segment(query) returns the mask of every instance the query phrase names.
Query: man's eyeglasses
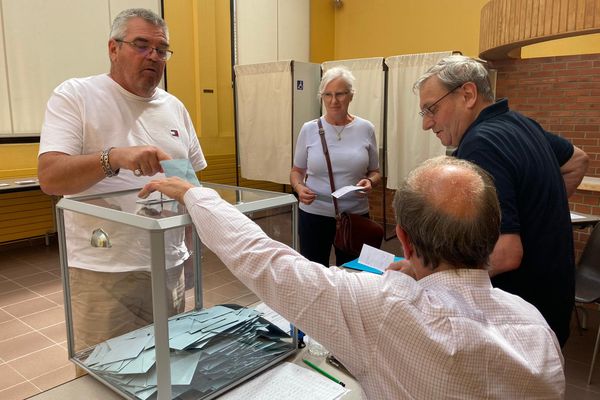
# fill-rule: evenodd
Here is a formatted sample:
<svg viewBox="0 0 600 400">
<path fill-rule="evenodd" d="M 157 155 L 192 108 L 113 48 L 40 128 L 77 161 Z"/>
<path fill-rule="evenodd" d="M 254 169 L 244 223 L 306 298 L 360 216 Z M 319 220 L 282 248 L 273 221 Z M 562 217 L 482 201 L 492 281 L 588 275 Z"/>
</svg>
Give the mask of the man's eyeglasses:
<svg viewBox="0 0 600 400">
<path fill-rule="evenodd" d="M 115 39 L 116 42 L 128 44 L 134 48 L 140 55 L 147 56 L 151 54 L 154 49 L 161 60 L 165 61 L 169 60 L 173 53 L 174 52 L 170 50 L 165 48 L 158 48 L 150 46 L 148 43 L 142 40 L 127 41 L 119 39 Z"/>
<path fill-rule="evenodd" d="M 328 102 L 330 101 L 334 98 L 339 101 L 345 100 L 347 96 L 348 96 L 350 92 L 349 91 L 346 91 L 342 92 L 334 92 L 336 93 L 328 92 L 322 93 L 321 96 L 324 100 Z"/>
<path fill-rule="evenodd" d="M 463 84 L 460 84 L 455 87 L 428 106 L 423 108 L 419 113 L 420 116 L 423 117 L 427 116 L 432 117 L 438 109 L 433 109 L 434 105 L 435 106 L 445 98 L 452 93 L 457 89 L 463 86 Z"/>
</svg>

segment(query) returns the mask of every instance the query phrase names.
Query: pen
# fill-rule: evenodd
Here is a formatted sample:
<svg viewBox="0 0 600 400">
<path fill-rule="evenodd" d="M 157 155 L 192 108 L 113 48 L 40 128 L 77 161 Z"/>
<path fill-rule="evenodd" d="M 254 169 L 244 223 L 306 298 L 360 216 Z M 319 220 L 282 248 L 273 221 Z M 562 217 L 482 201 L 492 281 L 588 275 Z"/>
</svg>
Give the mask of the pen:
<svg viewBox="0 0 600 400">
<path fill-rule="evenodd" d="M 336 378 L 320 368 L 311 362 L 306 359 L 303 359 L 303 362 L 316 371 L 328 378 L 344 387 L 345 387 L 345 384 Z"/>
</svg>

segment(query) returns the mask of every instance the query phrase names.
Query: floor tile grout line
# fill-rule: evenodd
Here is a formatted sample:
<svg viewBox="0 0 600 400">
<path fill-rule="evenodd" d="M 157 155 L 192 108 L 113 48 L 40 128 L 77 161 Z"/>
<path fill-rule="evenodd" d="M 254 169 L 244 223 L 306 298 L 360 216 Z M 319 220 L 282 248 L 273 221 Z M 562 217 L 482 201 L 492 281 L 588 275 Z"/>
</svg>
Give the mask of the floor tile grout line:
<svg viewBox="0 0 600 400">
<path fill-rule="evenodd" d="M 1 310 L 5 312 L 12 317 L 28 325 L 25 321 L 21 321 L 21 318 L 27 317 L 45 312 L 47 312 L 52 309 L 54 309 L 58 307 L 62 308 L 64 311 L 64 306 L 55 302 L 50 299 L 45 299 L 45 296 L 40 296 L 40 298 L 43 298 L 48 301 L 56 305 L 45 309 L 28 314 L 19 316 L 16 316 L 7 310 L 3 308 L 8 307 L 12 307 L 21 303 L 32 300 L 36 299 L 38 298 L 29 299 L 19 303 L 15 303 L 8 306 L 6 306 L 0 307 Z M 31 328 L 34 329 L 36 328 Z"/>
<path fill-rule="evenodd" d="M 0 388 L 0 394 L 1 396 L 2 392 L 12 389 L 24 383 L 28 383 L 33 385 L 39 392 L 35 394 L 38 394 L 42 391 L 37 386 L 27 380 L 23 381 L 16 384 L 5 388 Z"/>
<path fill-rule="evenodd" d="M 5 292 L 5 294 L 11 293 L 18 290 L 23 289 L 28 289 L 28 286 L 26 286 L 11 278 L 0 274 L 0 276 L 9 281 L 21 287 L 8 292 Z M 28 276 L 32 276 L 30 275 L 25 275 Z M 32 275 L 34 275 L 33 273 Z"/>
<path fill-rule="evenodd" d="M 22 287 L 27 288 L 31 286 L 35 286 L 43 284 L 48 282 L 52 280 L 50 280 L 34 283 L 35 284 L 26 285 L 22 283 L 15 279 L 34 277 L 36 275 L 47 274 L 51 275 L 53 278 L 61 280 L 61 276 L 56 274 L 51 271 L 39 271 L 34 273 L 26 275 L 21 275 L 17 277 L 12 277 L 12 278 L 5 275 L 0 274 L 1 276 L 10 281 Z"/>
<path fill-rule="evenodd" d="M 5 365 L 21 377 L 22 377 L 24 382 L 28 381 L 28 379 L 16 369 L 13 367 L 8 363 L 5 364 Z M 0 394 L 3 389 L 0 388 Z M 19 384 L 22 383 L 21 381 Z"/>
<path fill-rule="evenodd" d="M 19 334 L 7 339 L 1 340 L 0 339 L 0 344 L 7 342 L 11 340 L 17 339 L 30 334 L 33 333 L 37 333 L 33 330 L 22 334 Z M 11 359 L 10 361 L 12 361 Z"/>
<path fill-rule="evenodd" d="M 44 372 L 44 373 L 34 377 L 30 379 L 25 378 L 26 381 L 31 384 L 42 393 L 43 389 L 36 385 L 33 381 L 33 380 L 38 379 L 44 376 L 46 376 L 59 370 L 72 363 L 68 359 L 69 363 L 58 367 L 50 371 Z"/>
<path fill-rule="evenodd" d="M 42 329 L 46 329 L 55 326 L 59 325 L 65 322 L 64 320 L 61 320 L 61 322 L 55 323 L 39 329 L 31 326 L 24 321 L 19 321 L 28 326 L 32 329 L 32 332 L 28 332 L 31 333 L 37 333 L 43 336 L 52 342 L 61 345 L 59 344 L 63 342 L 57 342 L 53 339 L 40 330 Z"/>
<path fill-rule="evenodd" d="M 64 306 L 59 304 L 58 304 L 50 299 L 46 299 L 44 295 L 42 298 L 54 304 L 54 306 L 28 314 L 23 315 L 14 317 L 20 320 L 23 318 L 31 317 L 32 316 L 41 314 L 57 308 L 59 308 L 63 309 L 63 314 L 64 312 Z M 8 313 L 8 311 L 4 310 L 4 311 Z M 22 322 L 26 323 L 25 321 Z"/>
<path fill-rule="evenodd" d="M 21 319 L 22 317 L 12 316 L 17 320 L 25 325 L 30 328 L 32 332 L 27 332 L 32 334 L 33 332 L 38 333 L 56 344 L 61 344 L 48 336 L 43 332 L 41 330 L 49 328 L 65 323 L 65 319 L 61 319 L 61 321 L 41 328 L 36 328 L 32 326 L 25 321 Z M 41 311 L 23 316 L 23 317 L 27 317 L 32 315 L 39 314 L 46 312 L 51 309 L 47 309 Z M 63 313 L 64 315 L 64 309 L 61 305 L 57 305 L 58 308 L 62 308 Z M 23 335 L 18 335 L 11 338 L 13 339 L 17 337 L 25 335 L 24 333 Z M 10 339 L 5 340 L 0 342 L 0 343 L 5 341 Z M 13 316 L 6 311 L 9 315 Z"/>
<path fill-rule="evenodd" d="M 62 301 L 62 290 L 60 291 L 54 292 L 44 295 L 45 294 L 40 294 L 40 296 L 53 303 L 57 305 L 58 306 L 64 307 L 64 304 L 58 303 L 50 298 L 49 297 L 50 295 L 59 294 L 60 292 L 61 299 Z"/>
<path fill-rule="evenodd" d="M 0 343 L 4 343 L 33 333 L 37 333 L 41 335 L 55 344 L 59 344 L 51 338 L 50 337 L 46 335 L 38 329 L 33 327 L 25 322 L 20 320 L 17 318 L 18 321 L 26 325 L 31 329 L 31 331 L 21 334 L 16 335 L 6 339 L 0 340 Z M 49 327 L 58 325 L 59 324 L 63 322 L 59 322 L 59 323 L 47 326 Z M 33 351 L 32 353 L 28 353 L 22 356 L 24 356 L 34 353 Z M 6 362 L 10 362 L 14 360 L 8 360 L 10 361 L 4 361 Z M 48 328 L 46 327 L 45 327 L 41 329 L 43 329 Z M 22 357 L 17 357 L 20 358 Z"/>
<path fill-rule="evenodd" d="M 18 278 L 24 278 L 32 276 L 43 273 L 52 273 L 52 271 L 44 270 L 40 270 L 37 266 L 32 266 L 37 269 L 36 270 L 35 272 L 28 274 L 23 275 L 19 275 Z M 15 281 L 13 276 L 12 278 L 4 273 L 0 272 L 0 277 L 6 279 L 10 280 L 16 283 L 18 283 L 19 282 Z M 0 271 L 2 270 L 0 267 Z M 27 265 L 30 266 L 32 265 Z"/>
<path fill-rule="evenodd" d="M 38 390 L 43 391 L 43 389 L 37 386 L 33 381 L 33 380 L 38 379 L 44 376 L 48 375 L 57 371 L 65 367 L 66 366 L 68 366 L 68 364 L 61 366 L 51 371 L 46 372 L 33 378 L 26 380 L 30 383 L 38 389 Z"/>
<path fill-rule="evenodd" d="M 31 352 L 20 356 L 10 360 L 5 363 L 10 363 L 21 359 L 35 354 L 45 350 L 51 349 L 50 348 L 58 346 L 58 347 L 62 347 L 61 345 L 53 342 L 50 346 L 44 347 Z"/>
</svg>

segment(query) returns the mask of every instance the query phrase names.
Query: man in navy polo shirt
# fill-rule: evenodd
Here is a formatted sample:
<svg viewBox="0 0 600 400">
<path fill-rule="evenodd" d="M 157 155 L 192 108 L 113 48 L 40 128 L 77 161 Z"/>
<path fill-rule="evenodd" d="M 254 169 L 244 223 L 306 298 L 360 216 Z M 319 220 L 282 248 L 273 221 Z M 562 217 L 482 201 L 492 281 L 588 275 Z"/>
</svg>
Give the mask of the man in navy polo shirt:
<svg viewBox="0 0 600 400">
<path fill-rule="evenodd" d="M 587 169 L 588 155 L 563 138 L 545 131 L 537 122 L 509 109 L 507 98 L 495 102 L 487 71 L 480 61 L 467 57 L 454 55 L 443 59 L 418 79 L 414 86 L 419 92 L 424 131 L 431 129 L 445 146 L 455 147 L 453 156 L 474 162 L 491 174 L 497 188 L 502 211 L 501 235 L 490 258 L 490 275 L 495 286 L 521 297 L 536 306 L 545 318 L 563 347 L 569 335 L 569 325 L 574 302 L 574 252 L 568 198 L 577 188 Z"/>
</svg>

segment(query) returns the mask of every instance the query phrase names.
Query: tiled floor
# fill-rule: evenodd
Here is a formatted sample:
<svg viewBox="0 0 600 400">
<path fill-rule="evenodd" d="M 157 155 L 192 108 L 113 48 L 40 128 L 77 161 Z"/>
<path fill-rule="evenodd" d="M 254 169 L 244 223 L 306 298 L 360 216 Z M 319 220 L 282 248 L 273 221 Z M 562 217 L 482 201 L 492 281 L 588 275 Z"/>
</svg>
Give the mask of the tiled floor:
<svg viewBox="0 0 600 400">
<path fill-rule="evenodd" d="M 23 399 L 75 378 L 75 368 L 67 359 L 63 301 L 57 245 L 53 244 L 48 248 L 42 242 L 22 247 L 0 247 L 0 400 Z M 600 364 L 597 369 L 591 386 L 586 384 L 596 332 L 600 318 L 600 313 L 589 309 L 589 328 L 580 334 L 574 325 L 572 335 L 564 350 L 566 365 L 567 389 L 566 400 L 583 400 L 600 399 Z M 233 303 L 248 305 L 258 301 L 257 297 L 231 275 L 213 255 L 205 252 L 203 262 L 204 306 L 208 307 L 219 303 Z M 385 243 L 384 248 L 398 254 L 398 245 L 396 239 Z"/>
</svg>

